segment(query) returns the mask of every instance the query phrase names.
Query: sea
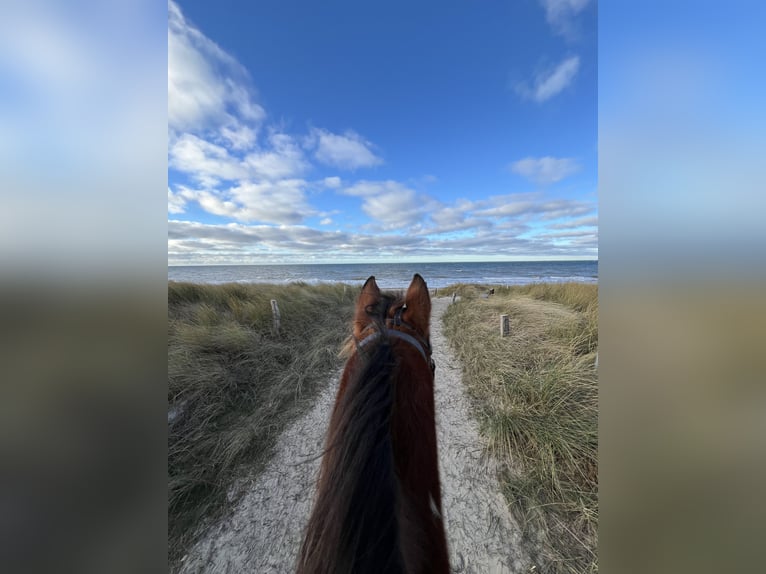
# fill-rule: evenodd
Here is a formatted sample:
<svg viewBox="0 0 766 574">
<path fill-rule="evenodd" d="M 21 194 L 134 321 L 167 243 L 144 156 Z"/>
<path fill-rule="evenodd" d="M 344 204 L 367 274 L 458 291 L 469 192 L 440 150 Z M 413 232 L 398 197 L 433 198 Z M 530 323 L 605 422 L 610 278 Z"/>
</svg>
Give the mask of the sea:
<svg viewBox="0 0 766 574">
<path fill-rule="evenodd" d="M 168 281 L 215 284 L 226 283 L 261 283 L 282 284 L 301 282 L 310 284 L 327 283 L 343 283 L 351 285 L 362 285 L 369 276 L 374 276 L 380 288 L 395 289 L 407 288 L 415 273 L 419 273 L 431 288 L 438 288 L 457 283 L 472 283 L 509 286 L 544 282 L 548 283 L 571 282 L 598 283 L 598 260 L 582 261 L 475 262 L 391 263 L 252 265 L 174 266 L 168 266 Z"/>
</svg>

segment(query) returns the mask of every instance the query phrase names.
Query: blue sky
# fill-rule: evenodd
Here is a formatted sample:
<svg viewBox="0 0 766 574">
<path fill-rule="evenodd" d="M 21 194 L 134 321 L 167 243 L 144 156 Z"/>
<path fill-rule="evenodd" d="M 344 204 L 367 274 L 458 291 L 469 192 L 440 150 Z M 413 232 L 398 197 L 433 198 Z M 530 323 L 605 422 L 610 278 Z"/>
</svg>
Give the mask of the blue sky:
<svg viewBox="0 0 766 574">
<path fill-rule="evenodd" d="M 317 2 L 284 0 L 264 2 L 169 2 L 168 26 L 168 264 L 237 264 L 327 262 L 578 259 L 597 258 L 597 51 L 596 2 L 586 0 L 403 3 Z"/>
</svg>

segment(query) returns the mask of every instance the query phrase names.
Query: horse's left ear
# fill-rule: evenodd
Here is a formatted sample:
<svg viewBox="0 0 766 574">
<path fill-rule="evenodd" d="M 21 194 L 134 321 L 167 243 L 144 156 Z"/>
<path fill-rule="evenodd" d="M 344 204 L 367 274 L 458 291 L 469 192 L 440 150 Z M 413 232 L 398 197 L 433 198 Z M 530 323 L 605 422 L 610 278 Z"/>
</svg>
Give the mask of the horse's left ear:
<svg viewBox="0 0 766 574">
<path fill-rule="evenodd" d="M 405 298 L 406 308 L 403 314 L 403 319 L 421 332 L 425 336 L 429 336 L 429 328 L 431 309 L 431 302 L 427 284 L 419 274 L 415 274 L 406 294 Z"/>
<path fill-rule="evenodd" d="M 379 304 L 381 299 L 381 292 L 376 283 L 374 276 L 370 276 L 365 283 L 357 300 L 353 323 L 353 334 L 355 338 L 359 339 L 363 332 L 372 321 L 371 315 Z"/>
</svg>

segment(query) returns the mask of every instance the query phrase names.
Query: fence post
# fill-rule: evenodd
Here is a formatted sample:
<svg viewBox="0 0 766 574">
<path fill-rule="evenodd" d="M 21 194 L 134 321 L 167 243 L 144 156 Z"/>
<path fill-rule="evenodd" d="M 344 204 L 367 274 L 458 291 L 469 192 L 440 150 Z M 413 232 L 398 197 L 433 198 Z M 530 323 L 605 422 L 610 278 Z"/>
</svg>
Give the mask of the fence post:
<svg viewBox="0 0 766 574">
<path fill-rule="evenodd" d="M 509 316 L 508 314 L 501 314 L 500 319 L 500 333 L 501 337 L 504 337 L 510 334 L 510 327 Z"/>
<path fill-rule="evenodd" d="M 280 331 L 281 323 L 281 317 L 277 302 L 277 300 L 273 299 L 271 301 L 271 305 L 273 317 L 273 327 L 276 334 L 279 335 Z"/>
<path fill-rule="evenodd" d="M 456 292 L 453 292 L 452 297 L 452 303 L 454 303 L 456 299 Z"/>
</svg>

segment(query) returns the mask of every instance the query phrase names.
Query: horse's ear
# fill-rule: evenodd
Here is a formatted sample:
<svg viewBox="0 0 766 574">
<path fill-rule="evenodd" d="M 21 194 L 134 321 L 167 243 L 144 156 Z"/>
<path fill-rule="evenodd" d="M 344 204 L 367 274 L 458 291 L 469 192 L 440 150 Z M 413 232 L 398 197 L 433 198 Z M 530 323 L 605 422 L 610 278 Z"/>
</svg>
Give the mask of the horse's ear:
<svg viewBox="0 0 766 574">
<path fill-rule="evenodd" d="M 405 298 L 406 308 L 403 314 L 403 319 L 421 332 L 425 336 L 429 336 L 429 328 L 431 308 L 431 302 L 427 284 L 419 274 L 415 274 L 406 294 Z"/>
<path fill-rule="evenodd" d="M 376 283 L 374 276 L 370 276 L 365 283 L 362 289 L 356 304 L 353 325 L 353 334 L 355 338 L 359 339 L 362 333 L 372 320 L 370 307 L 374 308 L 379 305 L 381 297 L 381 292 Z"/>
</svg>

